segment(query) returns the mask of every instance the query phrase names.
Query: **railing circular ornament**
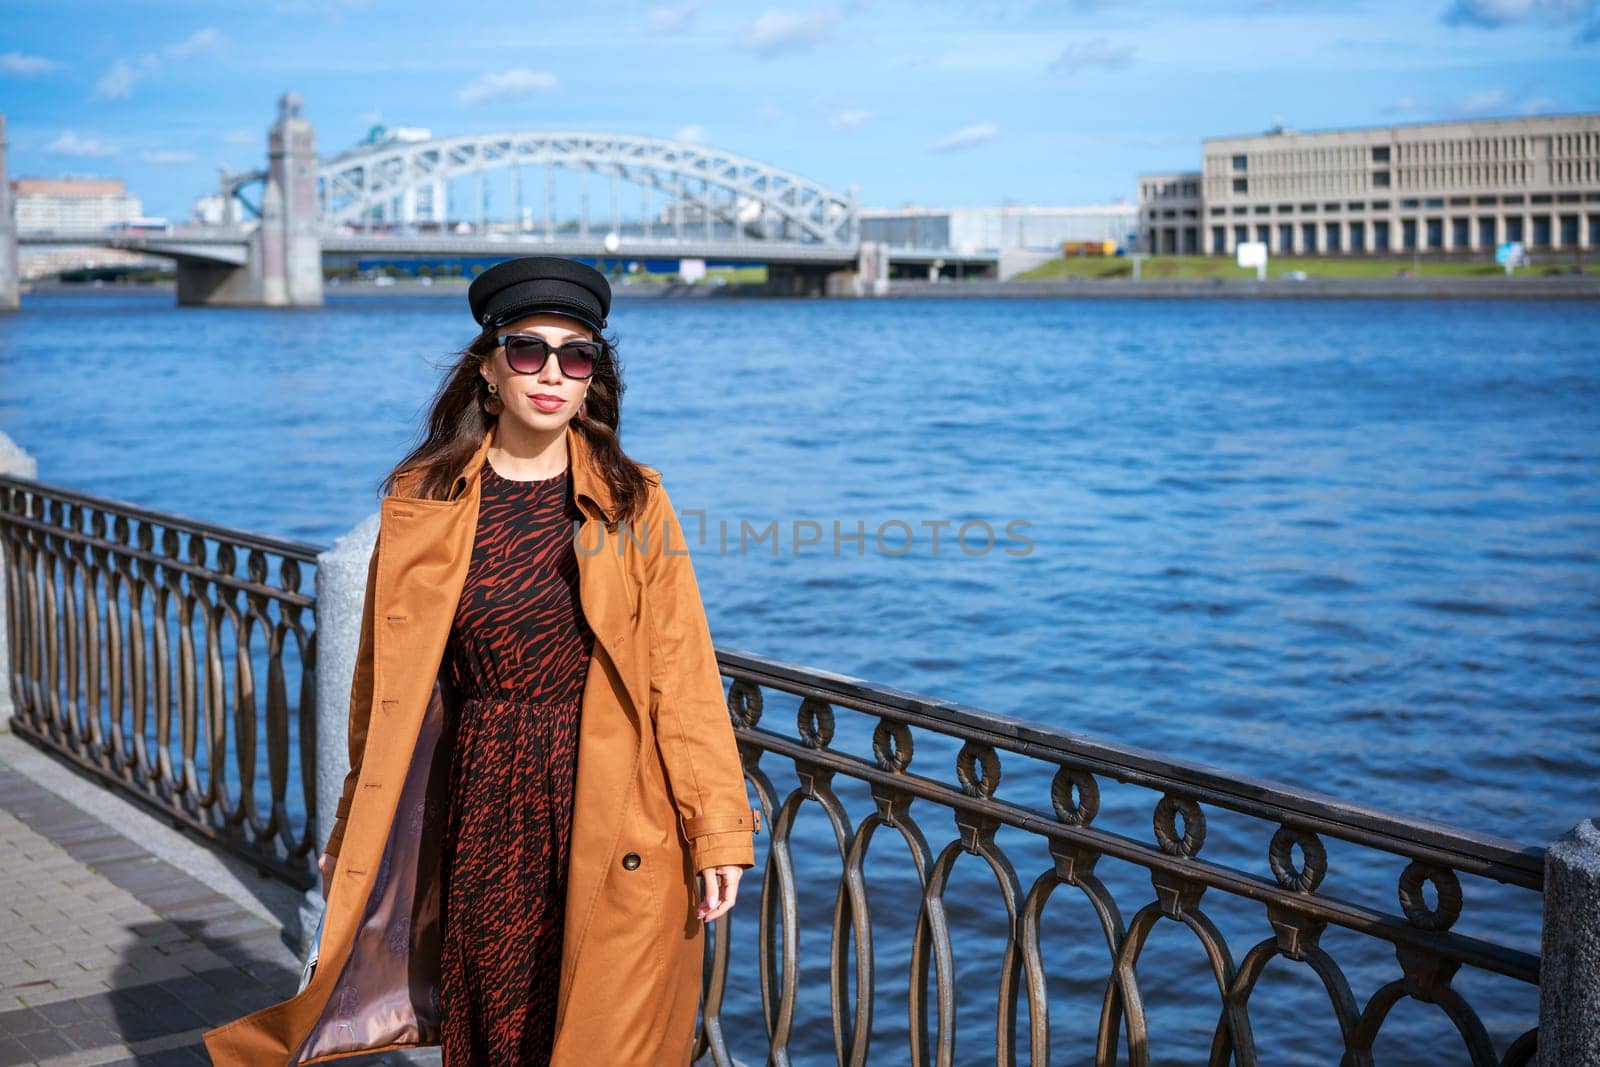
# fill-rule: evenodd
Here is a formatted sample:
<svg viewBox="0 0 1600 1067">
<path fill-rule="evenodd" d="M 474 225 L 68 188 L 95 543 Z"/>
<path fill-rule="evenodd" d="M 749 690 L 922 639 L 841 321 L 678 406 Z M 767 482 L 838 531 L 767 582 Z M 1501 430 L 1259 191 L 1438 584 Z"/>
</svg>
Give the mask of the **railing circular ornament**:
<svg viewBox="0 0 1600 1067">
<path fill-rule="evenodd" d="M 963 792 L 970 796 L 987 798 L 993 794 L 999 782 L 1001 772 L 997 755 L 991 746 L 968 741 L 959 752 L 957 760 L 957 776 Z"/>
<path fill-rule="evenodd" d="M 763 697 L 759 686 L 739 678 L 731 683 L 728 695 L 728 708 L 734 725 L 739 728 L 754 728 L 761 718 Z"/>
<path fill-rule="evenodd" d="M 914 744 L 909 728 L 903 723 L 880 719 L 874 731 L 872 742 L 875 759 L 879 768 L 892 773 L 902 773 L 912 760 Z"/>
<path fill-rule="evenodd" d="M 1274 876 L 1282 888 L 1301 893 L 1315 892 L 1326 874 L 1327 861 L 1325 848 L 1314 833 L 1282 824 L 1274 834 L 1269 847 L 1269 863 Z M 1305 862 L 1298 868 L 1294 863 L 1292 850 L 1298 845 Z"/>
<path fill-rule="evenodd" d="M 1099 812 L 1100 796 L 1097 782 L 1091 773 L 1080 769 L 1061 766 L 1057 771 L 1052 781 L 1051 798 L 1057 817 L 1064 823 L 1075 826 L 1088 826 Z"/>
<path fill-rule="evenodd" d="M 1206 832 L 1206 824 L 1204 814 L 1198 804 L 1191 799 L 1180 797 L 1170 793 L 1164 795 L 1155 808 L 1153 820 L 1154 832 L 1159 846 L 1166 854 L 1188 858 L 1195 856 L 1203 846 Z M 1177 831 L 1176 820 L 1180 815 L 1183 820 L 1183 830 L 1181 836 Z"/>
<path fill-rule="evenodd" d="M 1441 932 L 1449 929 L 1459 917 L 1462 906 L 1462 893 L 1459 881 L 1453 871 L 1414 860 L 1402 871 L 1398 886 L 1399 901 L 1408 920 L 1419 929 Z M 1437 895 L 1437 907 L 1429 908 L 1423 896 L 1423 885 L 1431 882 Z"/>
<path fill-rule="evenodd" d="M 799 735 L 806 746 L 813 749 L 827 748 L 834 734 L 835 720 L 832 708 L 827 702 L 814 697 L 808 697 L 801 703 L 797 716 L 797 727 Z"/>
</svg>

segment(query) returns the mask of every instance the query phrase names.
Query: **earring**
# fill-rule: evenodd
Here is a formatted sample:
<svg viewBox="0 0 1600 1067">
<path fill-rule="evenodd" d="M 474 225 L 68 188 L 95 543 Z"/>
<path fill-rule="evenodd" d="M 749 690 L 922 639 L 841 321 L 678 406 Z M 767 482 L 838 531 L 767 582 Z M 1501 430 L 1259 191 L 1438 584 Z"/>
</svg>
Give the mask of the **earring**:
<svg viewBox="0 0 1600 1067">
<path fill-rule="evenodd" d="M 487 383 L 487 388 L 489 395 L 488 399 L 484 401 L 483 406 L 486 412 L 491 415 L 498 416 L 503 410 L 503 402 L 498 396 L 498 385 L 492 381 Z"/>
<path fill-rule="evenodd" d="M 581 421 L 587 416 L 586 405 L 587 390 L 583 399 L 580 400 L 580 404 L 575 414 L 575 418 Z"/>
</svg>

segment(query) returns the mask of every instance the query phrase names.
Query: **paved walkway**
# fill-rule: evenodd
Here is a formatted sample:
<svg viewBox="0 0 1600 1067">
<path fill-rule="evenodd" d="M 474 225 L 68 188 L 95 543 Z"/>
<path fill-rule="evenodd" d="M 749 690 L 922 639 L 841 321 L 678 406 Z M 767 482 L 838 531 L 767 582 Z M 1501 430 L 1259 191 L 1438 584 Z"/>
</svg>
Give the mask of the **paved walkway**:
<svg viewBox="0 0 1600 1067">
<path fill-rule="evenodd" d="M 201 1032 L 294 993 L 301 966 L 282 933 L 299 895 L 211 852 L 114 793 L 58 764 L 0 726 L 0 1065 L 207 1064 Z M 409 1056 L 359 1057 L 340 1062 L 354 1064 L 439 1063 L 435 1049 Z"/>
</svg>

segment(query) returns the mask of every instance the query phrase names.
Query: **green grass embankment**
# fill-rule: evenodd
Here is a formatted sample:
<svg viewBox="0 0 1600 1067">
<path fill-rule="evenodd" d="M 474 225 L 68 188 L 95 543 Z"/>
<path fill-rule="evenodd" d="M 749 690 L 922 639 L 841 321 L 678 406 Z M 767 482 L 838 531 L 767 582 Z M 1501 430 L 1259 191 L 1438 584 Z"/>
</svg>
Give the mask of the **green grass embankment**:
<svg viewBox="0 0 1600 1067">
<path fill-rule="evenodd" d="M 1269 259 L 1266 276 L 1274 279 L 1294 270 L 1303 271 L 1308 277 L 1388 279 L 1404 269 L 1419 277 L 1505 277 L 1504 268 L 1492 262 L 1416 262 L 1408 257 L 1376 258 L 1348 258 L 1286 257 Z M 1143 279 L 1225 279 L 1254 280 L 1256 269 L 1240 269 L 1228 256 L 1153 255 L 1142 258 L 1139 275 Z M 1134 262 L 1127 257 L 1072 256 L 1054 259 L 1017 276 L 1015 280 L 1048 280 L 1078 277 L 1086 279 L 1132 278 Z M 1570 272 L 1570 266 L 1535 266 L 1516 269 L 1512 277 Z M 1600 273 L 1600 268 L 1584 265 L 1585 274 Z"/>
</svg>

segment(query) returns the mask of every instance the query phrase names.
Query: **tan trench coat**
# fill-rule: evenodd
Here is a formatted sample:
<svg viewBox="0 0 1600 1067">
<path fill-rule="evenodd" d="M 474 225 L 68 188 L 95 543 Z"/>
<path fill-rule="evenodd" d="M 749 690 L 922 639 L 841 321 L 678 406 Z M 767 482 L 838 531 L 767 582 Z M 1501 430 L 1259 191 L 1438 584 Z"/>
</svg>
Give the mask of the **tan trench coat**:
<svg viewBox="0 0 1600 1067">
<path fill-rule="evenodd" d="M 650 468 L 650 500 L 641 520 L 618 523 L 607 484 L 592 465 L 586 439 L 570 426 L 566 434 L 573 492 L 584 517 L 577 534 L 581 605 L 596 638 L 584 687 L 553 1066 L 687 1064 L 693 1042 L 703 963 L 703 924 L 695 915 L 698 870 L 713 865 L 751 866 L 759 813 L 749 803 L 721 680 L 685 540 L 658 473 Z M 381 503 L 380 530 L 371 563 L 350 710 L 351 766 L 326 849 L 336 855 L 317 968 L 307 987 L 291 998 L 204 1033 L 206 1047 L 217 1065 L 296 1065 L 438 1042 L 440 918 L 439 837 L 448 779 L 446 747 L 437 744 L 446 715 L 440 676 L 444 647 L 470 559 L 478 509 L 481 468 L 494 435 L 489 431 L 444 501 L 409 497 L 415 478 L 405 479 Z"/>
</svg>

